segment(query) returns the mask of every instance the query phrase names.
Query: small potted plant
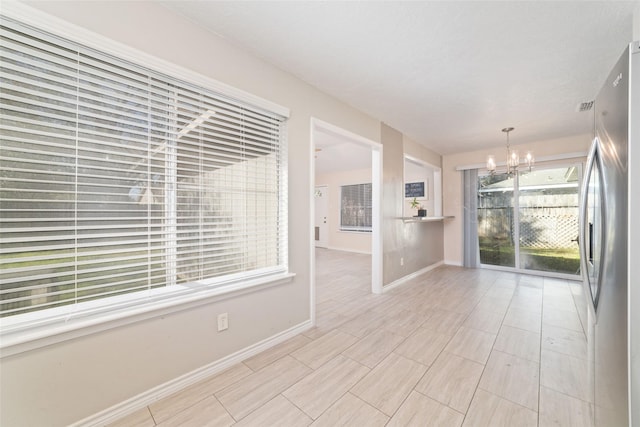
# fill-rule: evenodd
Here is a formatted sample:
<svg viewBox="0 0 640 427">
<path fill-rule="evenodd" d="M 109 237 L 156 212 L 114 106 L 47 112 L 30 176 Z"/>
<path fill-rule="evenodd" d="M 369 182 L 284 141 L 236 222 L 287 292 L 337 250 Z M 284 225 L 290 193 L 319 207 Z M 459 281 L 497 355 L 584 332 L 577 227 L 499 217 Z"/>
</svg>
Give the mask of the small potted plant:
<svg viewBox="0 0 640 427">
<path fill-rule="evenodd" d="M 411 202 L 411 208 L 413 209 L 417 209 L 418 211 L 418 217 L 426 217 L 427 215 L 427 211 L 421 204 L 417 199 L 415 196 Z"/>
</svg>

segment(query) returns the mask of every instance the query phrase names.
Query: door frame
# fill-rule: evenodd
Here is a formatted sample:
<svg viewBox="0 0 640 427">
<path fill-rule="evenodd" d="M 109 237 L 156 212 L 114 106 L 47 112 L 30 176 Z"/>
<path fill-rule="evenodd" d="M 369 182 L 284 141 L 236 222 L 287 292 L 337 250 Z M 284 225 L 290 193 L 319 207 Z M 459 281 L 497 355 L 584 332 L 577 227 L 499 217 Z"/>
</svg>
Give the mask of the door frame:
<svg viewBox="0 0 640 427">
<path fill-rule="evenodd" d="M 309 156 L 310 186 L 309 190 L 310 224 L 315 224 L 315 160 L 316 136 L 318 132 L 332 133 L 353 143 L 370 147 L 372 154 L 371 158 L 372 172 L 372 232 L 371 261 L 372 268 L 371 275 L 372 279 L 371 288 L 372 293 L 379 294 L 383 292 L 382 275 L 383 261 L 382 238 L 382 190 L 383 148 L 382 144 L 311 116 L 310 125 L 310 145 Z M 315 325 L 315 305 L 316 295 L 315 272 L 316 268 L 315 261 L 315 247 L 314 228 L 309 226 L 310 240 L 310 309 L 312 325 Z"/>
</svg>

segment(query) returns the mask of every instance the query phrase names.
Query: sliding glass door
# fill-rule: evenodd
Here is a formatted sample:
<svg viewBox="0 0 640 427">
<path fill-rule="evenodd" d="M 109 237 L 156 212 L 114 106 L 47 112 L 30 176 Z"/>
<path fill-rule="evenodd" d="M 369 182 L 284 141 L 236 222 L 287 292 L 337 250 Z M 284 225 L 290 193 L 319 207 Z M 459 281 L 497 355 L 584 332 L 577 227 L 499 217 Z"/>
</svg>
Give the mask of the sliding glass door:
<svg viewBox="0 0 640 427">
<path fill-rule="evenodd" d="M 480 249 L 480 256 L 481 264 L 494 265 L 508 267 L 515 267 L 516 253 L 514 230 L 514 177 L 504 174 L 478 176 L 479 185 L 478 196 L 478 237 Z"/>
<path fill-rule="evenodd" d="M 580 178 L 580 165 L 575 165 L 539 169 L 514 175 L 500 174 L 482 176 L 478 177 L 478 230 L 481 264 L 574 275 L 579 274 L 580 263 L 577 238 L 578 234 L 578 194 Z"/>
</svg>

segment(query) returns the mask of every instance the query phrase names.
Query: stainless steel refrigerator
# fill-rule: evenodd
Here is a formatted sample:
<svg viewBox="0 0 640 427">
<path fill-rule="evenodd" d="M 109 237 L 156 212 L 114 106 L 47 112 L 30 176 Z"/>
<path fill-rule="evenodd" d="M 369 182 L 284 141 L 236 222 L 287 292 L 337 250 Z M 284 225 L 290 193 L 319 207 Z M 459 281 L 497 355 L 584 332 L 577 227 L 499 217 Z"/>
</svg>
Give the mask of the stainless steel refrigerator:
<svg viewBox="0 0 640 427">
<path fill-rule="evenodd" d="M 591 386 L 595 425 L 603 427 L 640 426 L 640 333 L 640 300 L 638 287 L 640 283 L 640 253 L 635 247 L 640 244 L 638 232 L 640 187 L 638 170 L 640 166 L 640 47 L 636 42 L 629 45 L 614 67 L 596 98 L 594 106 L 595 123 L 594 138 L 587 162 L 581 196 L 581 253 L 584 288 L 589 306 L 587 339 L 589 351 L 590 367 L 588 382 Z"/>
</svg>

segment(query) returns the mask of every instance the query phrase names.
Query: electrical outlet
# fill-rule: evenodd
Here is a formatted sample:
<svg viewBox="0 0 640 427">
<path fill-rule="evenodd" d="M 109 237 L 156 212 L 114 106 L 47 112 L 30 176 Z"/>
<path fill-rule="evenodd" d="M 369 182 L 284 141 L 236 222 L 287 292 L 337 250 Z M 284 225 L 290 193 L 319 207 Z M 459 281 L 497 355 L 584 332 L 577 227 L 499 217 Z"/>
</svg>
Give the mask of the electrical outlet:
<svg viewBox="0 0 640 427">
<path fill-rule="evenodd" d="M 218 331 L 222 331 L 228 329 L 228 313 L 222 313 L 218 315 L 217 319 L 218 327 Z"/>
<path fill-rule="evenodd" d="M 400 259 L 400 265 L 403 266 L 404 266 L 404 259 L 402 256 Z"/>
</svg>

